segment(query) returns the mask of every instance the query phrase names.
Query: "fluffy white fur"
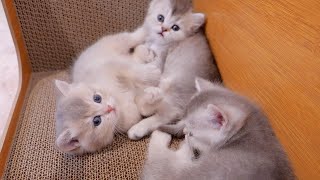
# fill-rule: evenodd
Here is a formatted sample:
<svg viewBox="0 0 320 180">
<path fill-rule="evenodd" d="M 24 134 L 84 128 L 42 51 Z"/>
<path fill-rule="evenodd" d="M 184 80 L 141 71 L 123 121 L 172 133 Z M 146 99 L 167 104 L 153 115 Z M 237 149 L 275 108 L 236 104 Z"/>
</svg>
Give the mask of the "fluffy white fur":
<svg viewBox="0 0 320 180">
<path fill-rule="evenodd" d="M 134 53 L 130 53 L 130 49 L 144 43 L 144 33 L 141 28 L 132 33 L 122 33 L 104 37 L 82 52 L 76 61 L 73 67 L 71 83 L 56 80 L 55 84 L 60 93 L 57 103 L 56 122 L 56 130 L 57 138 L 56 143 L 59 150 L 73 154 L 80 154 L 86 152 L 94 152 L 106 146 L 111 143 L 115 132 L 125 133 L 133 125 L 140 121 L 141 117 L 136 105 L 134 102 L 135 92 L 144 87 L 151 85 L 157 85 L 160 77 L 160 70 L 155 66 L 151 64 L 146 65 L 141 63 L 152 61 L 153 55 L 146 47 L 140 46 Z M 98 115 L 102 122 L 98 125 L 94 125 L 94 120 Z M 98 94 L 101 98 L 101 102 L 94 102 L 94 96 Z"/>
</svg>

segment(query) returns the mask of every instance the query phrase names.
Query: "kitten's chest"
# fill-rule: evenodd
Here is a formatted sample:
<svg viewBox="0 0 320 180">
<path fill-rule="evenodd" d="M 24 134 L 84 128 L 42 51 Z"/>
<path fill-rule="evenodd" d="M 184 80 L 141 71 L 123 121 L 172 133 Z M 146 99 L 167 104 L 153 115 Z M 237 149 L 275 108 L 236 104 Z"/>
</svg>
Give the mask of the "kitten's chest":
<svg viewBox="0 0 320 180">
<path fill-rule="evenodd" d="M 162 56 L 167 53 L 167 51 L 168 47 L 165 45 L 160 45 L 155 43 L 147 42 L 146 44 L 149 48 L 151 50 L 158 56 Z"/>
</svg>

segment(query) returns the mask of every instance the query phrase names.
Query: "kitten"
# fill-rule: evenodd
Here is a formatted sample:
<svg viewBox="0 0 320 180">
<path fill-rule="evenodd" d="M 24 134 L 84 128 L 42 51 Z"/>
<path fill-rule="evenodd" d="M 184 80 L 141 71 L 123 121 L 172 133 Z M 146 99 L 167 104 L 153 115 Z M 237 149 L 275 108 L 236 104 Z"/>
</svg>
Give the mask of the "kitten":
<svg viewBox="0 0 320 180">
<path fill-rule="evenodd" d="M 174 180 L 193 179 L 224 179 L 245 180 L 296 179 L 287 159 L 286 155 L 278 141 L 270 125 L 266 116 L 254 105 L 244 98 L 218 85 L 215 85 L 202 79 L 196 79 L 197 92 L 188 106 L 184 120 L 179 122 L 180 126 L 173 126 L 173 128 L 180 127 L 170 132 L 180 132 L 184 127 L 185 138 L 181 146 L 177 151 L 173 151 L 168 148 L 171 139 L 171 135 L 156 130 L 152 135 L 149 146 L 148 156 L 143 170 L 142 179 L 170 179 Z M 163 129 L 167 130 L 170 126 L 168 125 Z"/>
<path fill-rule="evenodd" d="M 180 119 L 184 113 L 185 107 L 190 98 L 195 92 L 194 81 L 196 76 L 208 79 L 219 79 L 219 74 L 214 62 L 211 52 L 206 39 L 200 28 L 204 24 L 205 18 L 203 14 L 199 13 L 192 13 L 191 1 L 187 0 L 153 0 L 150 4 L 149 11 L 143 26 L 148 35 L 146 38 L 146 44 L 150 43 L 153 50 L 157 54 L 161 51 L 166 51 L 164 66 L 159 86 L 157 87 L 149 87 L 137 95 L 136 102 L 142 116 L 150 116 L 132 127 L 128 132 L 129 139 L 137 140 L 148 134 L 162 125 L 167 124 L 173 121 Z"/>
<path fill-rule="evenodd" d="M 122 133 L 126 133 L 129 128 L 141 120 L 141 116 L 134 102 L 135 93 L 137 89 L 152 85 L 157 85 L 160 78 L 160 70 L 155 65 L 136 63 L 148 60 L 152 55 L 148 54 L 148 49 L 138 51 L 130 53 L 131 48 L 143 43 L 144 39 L 144 35 L 141 28 L 132 33 L 122 33 L 104 37 L 82 52 L 73 66 L 72 75 L 72 83 L 56 80 L 55 84 L 59 94 L 56 113 L 56 146 L 60 151 L 72 154 L 81 154 L 87 152 L 94 152 L 106 146 L 112 142 L 115 131 Z"/>
</svg>

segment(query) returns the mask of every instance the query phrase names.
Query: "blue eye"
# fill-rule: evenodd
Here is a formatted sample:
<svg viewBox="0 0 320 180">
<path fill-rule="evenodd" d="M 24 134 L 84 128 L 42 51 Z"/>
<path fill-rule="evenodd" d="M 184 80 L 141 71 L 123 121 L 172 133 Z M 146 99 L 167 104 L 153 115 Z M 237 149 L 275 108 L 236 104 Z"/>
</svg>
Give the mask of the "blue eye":
<svg viewBox="0 0 320 180">
<path fill-rule="evenodd" d="M 158 21 L 160 22 L 164 22 L 164 18 L 165 19 L 163 15 L 161 15 L 161 14 L 157 16 Z"/>
<path fill-rule="evenodd" d="M 93 120 L 93 122 L 94 126 L 99 126 L 101 123 L 101 116 L 95 116 Z"/>
<path fill-rule="evenodd" d="M 180 29 L 180 27 L 178 25 L 174 25 L 170 28 L 175 31 L 181 30 Z"/>
<path fill-rule="evenodd" d="M 99 95 L 97 94 L 96 93 L 93 97 L 94 102 L 99 103 L 101 103 L 102 99 L 103 98 Z"/>
</svg>

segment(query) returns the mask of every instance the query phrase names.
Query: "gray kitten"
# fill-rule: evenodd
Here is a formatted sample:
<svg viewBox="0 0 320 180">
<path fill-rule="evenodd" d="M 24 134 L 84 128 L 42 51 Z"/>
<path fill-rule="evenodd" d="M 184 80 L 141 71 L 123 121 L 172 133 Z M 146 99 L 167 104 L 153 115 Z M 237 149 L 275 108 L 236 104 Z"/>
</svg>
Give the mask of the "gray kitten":
<svg viewBox="0 0 320 180">
<path fill-rule="evenodd" d="M 150 133 L 162 125 L 170 123 L 181 118 L 184 113 L 186 105 L 196 90 L 194 86 L 195 77 L 201 77 L 207 79 L 218 79 L 219 75 L 216 67 L 209 47 L 206 39 L 201 29 L 200 29 L 206 19 L 202 13 L 192 13 L 191 1 L 187 0 L 153 0 L 150 5 L 149 12 L 143 27 L 148 30 L 149 34 L 145 44 L 153 42 L 150 48 L 159 54 L 158 50 L 167 52 L 164 64 L 163 73 L 158 87 L 151 87 L 147 88 L 136 97 L 136 102 L 140 112 L 144 116 L 151 116 L 144 119 L 135 125 L 127 132 L 130 139 L 137 140 Z"/>
<path fill-rule="evenodd" d="M 171 140 L 171 135 L 156 130 L 152 135 L 149 146 L 148 156 L 143 170 L 142 179 L 150 180 L 155 179 L 164 179 L 179 180 L 192 179 L 196 180 L 200 179 L 221 180 L 227 179 L 234 180 L 266 180 L 275 179 L 279 180 L 292 179 L 296 179 L 287 159 L 286 155 L 278 141 L 270 125 L 266 116 L 254 105 L 244 98 L 218 85 L 215 85 L 202 79 L 196 79 L 197 92 L 188 106 L 186 114 L 183 120 L 179 122 L 179 125 L 171 127 L 171 132 L 181 132 L 184 127 L 185 139 L 180 147 L 177 151 L 170 150 L 168 146 Z M 170 126 L 165 126 L 164 131 L 170 129 Z"/>
</svg>

